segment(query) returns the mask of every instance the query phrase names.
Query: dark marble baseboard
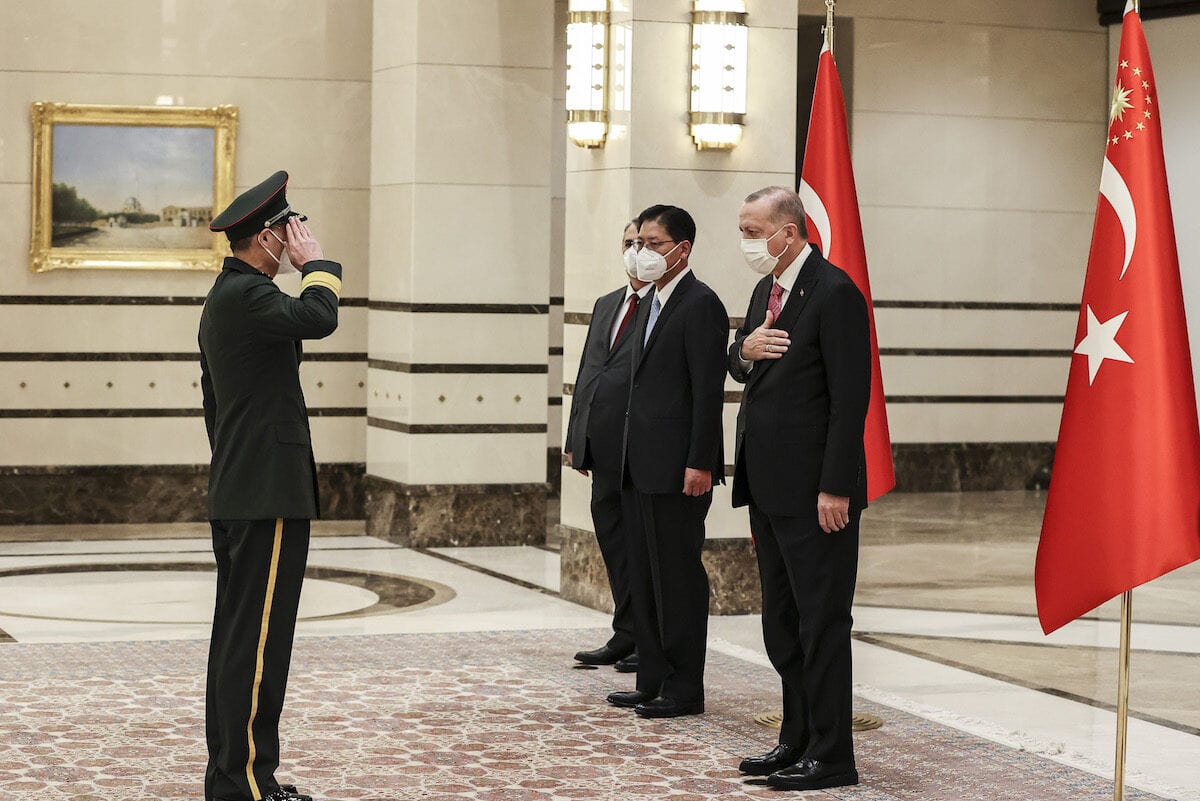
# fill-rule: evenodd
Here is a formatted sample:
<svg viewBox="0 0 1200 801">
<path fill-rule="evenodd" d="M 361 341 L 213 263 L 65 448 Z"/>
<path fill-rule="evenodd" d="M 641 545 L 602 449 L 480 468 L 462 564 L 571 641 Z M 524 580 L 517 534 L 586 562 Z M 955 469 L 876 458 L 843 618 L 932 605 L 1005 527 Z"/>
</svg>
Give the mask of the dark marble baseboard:
<svg viewBox="0 0 1200 801">
<path fill-rule="evenodd" d="M 1055 444 L 1043 442 L 973 443 L 901 443 L 892 445 L 897 482 L 896 492 L 938 492 L 1043 489 L 1048 485 Z"/>
<path fill-rule="evenodd" d="M 756 558 L 753 546 L 748 538 L 708 539 L 701 554 L 710 581 L 710 615 L 751 614 L 761 612 L 761 594 Z M 565 599 L 609 613 L 613 612 L 613 602 L 602 557 L 593 532 L 560 525 L 561 551 L 560 594 Z"/>
<path fill-rule="evenodd" d="M 0 467 L 0 525 L 124 524 L 194 522 L 207 520 L 207 495 L 208 467 L 204 465 L 141 465 L 133 466 Z M 318 475 L 324 519 L 361 519 L 364 515 L 363 463 L 318 464 Z"/>
<path fill-rule="evenodd" d="M 432 547 L 542 544 L 545 540 L 548 484 L 407 485 L 369 475 L 365 478 L 367 534 L 409 547 Z"/>
</svg>

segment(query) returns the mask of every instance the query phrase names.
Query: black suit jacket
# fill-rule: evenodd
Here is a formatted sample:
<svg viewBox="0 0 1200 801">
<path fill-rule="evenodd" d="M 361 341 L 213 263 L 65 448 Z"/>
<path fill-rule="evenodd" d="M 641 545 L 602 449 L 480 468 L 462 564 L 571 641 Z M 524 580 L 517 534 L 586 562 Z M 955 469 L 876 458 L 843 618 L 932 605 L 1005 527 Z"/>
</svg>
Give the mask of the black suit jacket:
<svg viewBox="0 0 1200 801">
<path fill-rule="evenodd" d="M 304 264 L 301 296 L 294 298 L 281 291 L 270 278 L 235 257 L 228 257 L 207 297 L 201 317 L 199 331 L 203 402 L 212 458 L 209 480 L 209 518 L 214 520 L 311 519 L 319 516 L 319 501 L 307 411 L 300 383 L 301 339 L 322 339 L 337 328 L 341 265 L 318 259 Z"/>
<path fill-rule="evenodd" d="M 724 398 L 725 356 L 729 322 L 725 308 L 715 293 L 689 271 L 677 284 L 648 339 L 643 346 L 653 293 L 640 304 L 633 341 L 632 375 L 624 440 L 624 464 L 634 488 L 643 493 L 682 493 L 685 468 L 711 471 L 714 484 L 724 483 L 724 458 L 722 436 L 722 414 Z"/>
<path fill-rule="evenodd" d="M 616 318 L 626 313 L 625 287 L 598 298 L 594 306 L 575 383 L 566 438 L 565 451 L 571 454 L 572 467 L 576 469 L 596 469 L 612 472 L 620 471 L 622 442 L 629 391 L 634 326 L 632 320 L 610 352 L 609 338 Z M 651 298 L 648 293 L 645 301 L 639 301 L 639 308 Z"/>
<path fill-rule="evenodd" d="M 733 379 L 746 384 L 737 420 L 733 506 L 744 506 L 751 500 L 768 515 L 813 515 L 818 492 L 851 498 L 851 508 L 861 509 L 866 507 L 865 457 L 863 436 L 870 391 L 871 370 L 869 324 L 865 300 L 848 275 L 830 263 L 814 248 L 804 263 L 774 328 L 788 331 L 792 345 L 782 359 L 757 361 L 747 374 L 738 357 L 744 338 L 764 322 L 773 276 L 767 275 L 755 286 L 743 325 L 737 332 L 729 349 L 728 366 Z"/>
</svg>

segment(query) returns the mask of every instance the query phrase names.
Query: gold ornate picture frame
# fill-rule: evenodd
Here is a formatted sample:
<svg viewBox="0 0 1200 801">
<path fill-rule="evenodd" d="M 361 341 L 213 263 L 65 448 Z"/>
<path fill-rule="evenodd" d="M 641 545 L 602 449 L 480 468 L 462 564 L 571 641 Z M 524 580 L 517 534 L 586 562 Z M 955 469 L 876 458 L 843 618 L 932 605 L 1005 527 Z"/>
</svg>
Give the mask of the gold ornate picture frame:
<svg viewBox="0 0 1200 801">
<path fill-rule="evenodd" d="M 212 217 L 232 201 L 234 192 L 234 162 L 238 117 L 237 107 L 109 106 L 38 102 L 32 105 L 32 217 L 30 271 L 41 272 L 57 269 L 159 269 L 218 270 L 228 252 L 226 239 L 207 230 Z"/>
</svg>

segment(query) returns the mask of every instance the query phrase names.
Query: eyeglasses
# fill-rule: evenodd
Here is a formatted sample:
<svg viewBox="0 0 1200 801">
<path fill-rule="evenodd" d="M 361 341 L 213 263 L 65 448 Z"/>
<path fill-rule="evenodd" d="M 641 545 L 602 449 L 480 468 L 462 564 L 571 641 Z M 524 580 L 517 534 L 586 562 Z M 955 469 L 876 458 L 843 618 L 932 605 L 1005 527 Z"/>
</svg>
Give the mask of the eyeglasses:
<svg viewBox="0 0 1200 801">
<path fill-rule="evenodd" d="M 631 244 L 639 251 L 644 247 L 650 247 L 650 249 L 657 251 L 661 246 L 668 244 L 675 244 L 676 240 L 664 240 L 656 241 L 650 240 L 646 241 L 636 240 Z"/>
<path fill-rule="evenodd" d="M 623 246 L 625 250 L 627 250 L 635 245 L 635 240 L 631 239 L 624 239 L 623 242 Z"/>
</svg>

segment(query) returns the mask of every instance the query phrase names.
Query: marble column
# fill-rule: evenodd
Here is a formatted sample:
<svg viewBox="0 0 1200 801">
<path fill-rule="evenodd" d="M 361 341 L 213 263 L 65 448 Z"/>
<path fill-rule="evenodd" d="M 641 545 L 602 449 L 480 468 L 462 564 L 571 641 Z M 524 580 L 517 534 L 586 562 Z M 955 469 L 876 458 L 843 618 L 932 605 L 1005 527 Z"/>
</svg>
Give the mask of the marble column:
<svg viewBox="0 0 1200 801">
<path fill-rule="evenodd" d="M 688 129 L 692 2 L 688 0 L 629 0 L 613 3 L 610 81 L 610 138 L 602 150 L 567 146 L 564 362 L 564 421 L 570 414 L 570 393 L 595 298 L 620 286 L 625 281 L 617 246 L 623 225 L 645 207 L 661 202 L 686 208 L 695 218 L 698 230 L 691 263 L 697 277 L 718 292 L 732 317 L 741 318 L 756 279 L 740 257 L 736 214 L 746 194 L 770 184 L 795 185 L 797 15 L 796 4 L 748 0 L 749 53 L 746 125 L 741 143 L 731 151 L 697 151 Z M 746 510 L 731 510 L 728 487 L 717 487 L 708 522 L 709 552 L 706 556 L 718 609 L 744 610 L 753 606 L 758 584 L 748 545 Z M 603 574 L 587 568 L 586 562 L 598 560 L 589 508 L 589 480 L 564 467 L 562 478 L 563 594 L 587 602 L 592 596 L 578 579 Z M 731 459 L 737 401 L 732 398 L 724 410 L 726 453 Z M 727 390 L 741 389 L 730 380 Z"/>
<path fill-rule="evenodd" d="M 367 466 L 368 533 L 413 546 L 510 544 L 541 541 L 545 538 L 548 339 L 551 175 L 549 127 L 552 98 L 553 0 L 391 0 L 374 3 L 372 124 Z"/>
</svg>

